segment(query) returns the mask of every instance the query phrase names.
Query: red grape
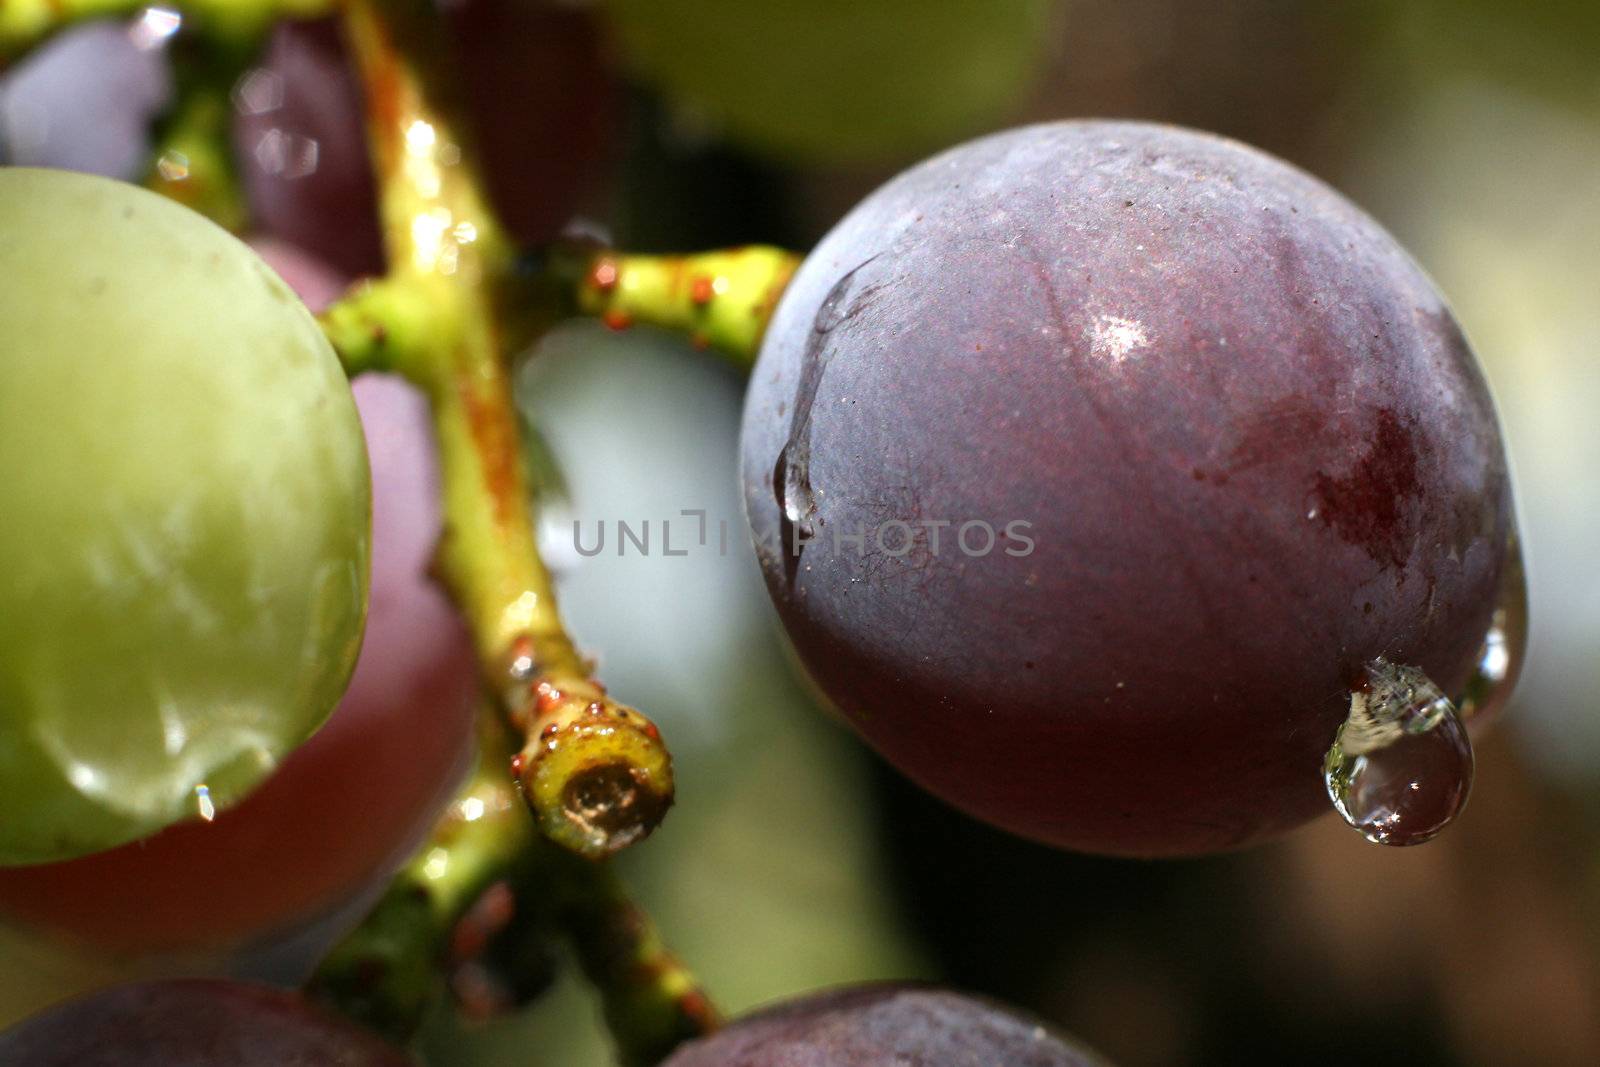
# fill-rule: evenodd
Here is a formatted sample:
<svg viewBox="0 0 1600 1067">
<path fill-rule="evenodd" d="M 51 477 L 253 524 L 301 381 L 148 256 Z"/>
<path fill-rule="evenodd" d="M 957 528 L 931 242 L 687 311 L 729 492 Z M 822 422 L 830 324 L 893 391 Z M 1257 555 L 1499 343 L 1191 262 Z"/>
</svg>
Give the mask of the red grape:
<svg viewBox="0 0 1600 1067">
<path fill-rule="evenodd" d="M 544 0 L 459 0 L 447 6 L 461 80 L 488 187 L 501 220 L 515 238 L 528 245 L 552 240 L 593 193 L 606 165 L 619 121 L 619 89 L 605 62 L 593 13 Z"/>
<path fill-rule="evenodd" d="M 539 243 L 553 239 L 592 188 L 603 167 L 615 128 L 618 92 L 601 55 L 599 34 L 589 13 L 519 0 L 463 0 L 449 5 L 447 27 L 459 61 L 460 89 L 488 187 L 504 224 L 523 243 Z M 259 68 L 243 77 L 234 95 L 239 114 L 236 138 L 256 223 L 267 232 L 301 246 L 353 275 L 381 273 L 383 254 L 359 82 L 342 45 L 336 20 L 280 25 Z"/>
<path fill-rule="evenodd" d="M 1448 694 L 1462 693 L 1489 627 L 1513 526 L 1506 464 L 1489 393 L 1464 339 L 1434 286 L 1378 225 L 1322 183 L 1238 143 L 1169 127 L 1084 121 L 1032 127 L 973 141 L 912 169 L 871 195 L 829 234 L 798 272 L 773 319 L 748 396 L 742 449 L 746 500 L 768 586 L 805 667 L 871 743 L 909 776 L 969 812 L 1029 837 L 1090 851 L 1150 855 L 1195 853 L 1241 845 L 1327 811 L 1320 767 L 1366 665 L 1378 657 L 1421 668 Z"/>
<path fill-rule="evenodd" d="M 343 48 L 336 20 L 286 22 L 275 29 L 260 66 L 242 76 L 233 93 L 238 112 L 234 138 L 255 227 L 298 246 L 350 275 L 379 274 L 384 265 L 375 188 L 367 146 L 360 87 Z"/>
<path fill-rule="evenodd" d="M 713 1035 L 683 1046 L 662 1067 L 875 1067 L 886 1064 L 915 1064 L 931 1067 L 1088 1067 L 1103 1062 L 1056 1036 L 1038 1023 L 991 1002 L 934 988 L 882 985 L 825 991 L 758 1012 Z"/>
<path fill-rule="evenodd" d="M 413 1061 L 372 1034 L 312 1006 L 293 993 L 250 984 L 205 980 L 178 980 L 122 986 L 81 997 L 49 1009 L 0 1034 L 0 1061 L 10 1067 L 308 1067 L 411 1067 Z"/>
<path fill-rule="evenodd" d="M 349 690 L 328 723 L 252 795 L 210 821 L 177 824 L 145 841 L 63 863 L 0 870 L 0 914 L 100 946 L 126 952 L 234 946 L 281 932 L 320 914 L 403 858 L 445 800 L 467 757 L 475 684 L 474 660 L 464 628 L 440 589 L 425 573 L 440 525 L 437 482 L 425 401 L 398 380 L 368 376 L 353 384 L 372 463 L 374 524 L 370 612 L 362 652 Z M 333 275 L 294 254 L 267 246 L 263 251 L 308 300 L 324 300 L 339 287 Z"/>
</svg>

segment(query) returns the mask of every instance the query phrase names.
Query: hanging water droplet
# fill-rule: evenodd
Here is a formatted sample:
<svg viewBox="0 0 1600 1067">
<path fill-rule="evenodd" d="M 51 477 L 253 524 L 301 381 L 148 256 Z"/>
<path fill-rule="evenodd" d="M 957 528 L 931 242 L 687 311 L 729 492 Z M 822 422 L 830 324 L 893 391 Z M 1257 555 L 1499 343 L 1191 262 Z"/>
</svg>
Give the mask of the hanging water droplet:
<svg viewBox="0 0 1600 1067">
<path fill-rule="evenodd" d="M 156 164 L 156 169 L 160 177 L 167 182 L 178 182 L 186 180 L 190 173 L 190 161 L 184 153 L 174 150 L 168 150 L 161 155 Z"/>
<path fill-rule="evenodd" d="M 1324 761 L 1324 778 L 1332 803 L 1346 822 L 1374 843 L 1399 846 L 1418 844 L 1433 838 L 1460 813 L 1466 802 L 1473 774 L 1473 753 L 1466 729 L 1454 706 L 1420 669 L 1388 662 L 1380 657 L 1367 666 L 1367 685 L 1352 692 L 1350 711 Z"/>
<path fill-rule="evenodd" d="M 1526 578 L 1518 539 L 1513 537 L 1510 543 L 1496 606 L 1473 672 L 1458 703 L 1462 718 L 1476 725 L 1492 718 L 1501 711 L 1511 696 L 1521 670 L 1528 634 L 1528 612 Z"/>
</svg>

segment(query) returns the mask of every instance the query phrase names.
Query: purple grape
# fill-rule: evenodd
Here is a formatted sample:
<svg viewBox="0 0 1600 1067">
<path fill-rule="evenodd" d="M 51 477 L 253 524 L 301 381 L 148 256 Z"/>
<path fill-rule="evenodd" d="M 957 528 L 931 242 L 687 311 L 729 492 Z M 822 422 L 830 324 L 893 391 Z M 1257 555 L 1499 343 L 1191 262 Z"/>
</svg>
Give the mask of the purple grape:
<svg viewBox="0 0 1600 1067">
<path fill-rule="evenodd" d="M 880 985 L 831 990 L 787 1002 L 734 1022 L 724 1030 L 680 1048 L 662 1067 L 884 1067 L 903 1064 L 921 1067 L 1088 1067 L 1104 1063 L 1035 1021 L 988 1001 L 939 989 L 898 985 Z"/>
<path fill-rule="evenodd" d="M 981 138 L 919 165 L 872 194 L 831 232 L 797 273 L 772 322 L 746 403 L 742 463 L 747 506 L 769 590 L 805 667 L 869 742 L 911 777 L 958 807 L 1026 836 L 1087 851 L 1144 855 L 1199 853 L 1253 842 L 1329 809 L 1320 767 L 1368 665 L 1378 658 L 1422 669 L 1447 695 L 1463 693 L 1491 624 L 1514 522 L 1504 453 L 1488 391 L 1462 334 L 1435 288 L 1385 231 L 1331 189 L 1276 159 L 1225 139 L 1156 125 L 1073 121 Z"/>
<path fill-rule="evenodd" d="M 406 1055 L 359 1028 L 309 1005 L 296 994 L 263 986 L 208 980 L 171 980 L 118 987 L 78 998 L 44 1011 L 0 1035 L 0 1062 L 9 1067 L 342 1067 L 415 1067 Z"/>
<path fill-rule="evenodd" d="M 149 166 L 149 126 L 171 97 L 170 75 L 161 49 L 140 46 L 121 22 L 96 22 L 64 31 L 0 74 L 0 163 L 74 170 L 133 180 Z"/>
</svg>

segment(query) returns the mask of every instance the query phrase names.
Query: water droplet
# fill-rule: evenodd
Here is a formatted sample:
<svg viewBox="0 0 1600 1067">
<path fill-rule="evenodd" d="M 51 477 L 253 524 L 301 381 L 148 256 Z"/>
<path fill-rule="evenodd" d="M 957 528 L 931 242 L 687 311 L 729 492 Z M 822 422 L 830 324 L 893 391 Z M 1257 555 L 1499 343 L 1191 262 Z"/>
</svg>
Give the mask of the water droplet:
<svg viewBox="0 0 1600 1067">
<path fill-rule="evenodd" d="M 178 12 L 160 7 L 153 6 L 144 9 L 128 29 L 128 37 L 140 51 L 151 51 L 161 47 L 182 27 L 182 17 Z"/>
<path fill-rule="evenodd" d="M 514 654 L 509 670 L 511 677 L 514 681 L 523 682 L 531 680 L 536 672 L 536 663 L 530 651 L 519 648 Z"/>
<path fill-rule="evenodd" d="M 209 823 L 213 821 L 216 815 L 216 810 L 207 785 L 203 783 L 194 786 L 197 811 L 201 819 Z"/>
<path fill-rule="evenodd" d="M 422 860 L 422 874 L 431 881 L 437 881 L 445 876 L 450 869 L 451 853 L 443 847 L 434 847 L 428 851 Z"/>
<path fill-rule="evenodd" d="M 1510 699 L 1520 672 L 1527 641 L 1528 621 L 1527 587 L 1520 545 L 1514 536 L 1509 544 L 1506 563 L 1502 573 L 1496 607 L 1482 644 L 1473 674 L 1469 679 L 1458 703 L 1461 716 L 1475 726 L 1496 716 Z"/>
<path fill-rule="evenodd" d="M 168 182 L 177 182 L 185 180 L 189 177 L 190 169 L 190 163 L 188 157 L 184 154 L 175 150 L 168 150 L 161 155 L 156 164 L 157 172 L 162 179 Z"/>
<path fill-rule="evenodd" d="M 787 523 L 798 528 L 803 536 L 810 537 L 813 532 L 809 518 L 817 508 L 807 477 L 806 469 L 802 463 L 790 459 L 791 446 L 787 445 L 781 450 L 775 473 L 774 483 L 783 517 Z"/>
<path fill-rule="evenodd" d="M 1368 684 L 1352 693 L 1350 711 L 1324 761 L 1324 778 L 1332 803 L 1346 822 L 1374 843 L 1399 846 L 1423 843 L 1438 834 L 1465 806 L 1473 775 L 1473 753 L 1466 729 L 1452 702 L 1418 668 L 1390 663 L 1381 657 L 1367 666 Z"/>
</svg>

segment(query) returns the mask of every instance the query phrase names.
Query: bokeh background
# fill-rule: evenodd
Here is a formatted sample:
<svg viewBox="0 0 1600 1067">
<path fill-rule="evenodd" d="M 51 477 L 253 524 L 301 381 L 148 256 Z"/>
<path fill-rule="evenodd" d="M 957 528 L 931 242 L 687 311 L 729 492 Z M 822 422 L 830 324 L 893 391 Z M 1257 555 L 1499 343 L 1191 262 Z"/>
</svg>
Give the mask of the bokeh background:
<svg viewBox="0 0 1600 1067">
<path fill-rule="evenodd" d="M 871 978 L 925 977 L 1000 996 L 1056 1021 L 1125 1067 L 1183 1064 L 1600 1064 L 1600 566 L 1600 77 L 1600 4 L 1530 0 L 1212 0 L 1030 0 L 995 5 L 993 31 L 972 32 L 954 61 L 940 26 L 965 4 L 831 3 L 729 5 L 684 3 L 682 48 L 728 52 L 816 28 L 838 67 L 777 56 L 734 105 L 714 77 L 685 76 L 607 19 L 605 5 L 557 5 L 540 50 L 537 99 L 505 98 L 485 113 L 485 146 L 506 156 L 540 141 L 540 165 L 571 177 L 571 209 L 625 247 L 648 252 L 764 240 L 804 249 L 876 184 L 932 150 L 983 130 L 1064 117 L 1137 117 L 1182 123 L 1244 139 L 1301 165 L 1350 195 L 1396 234 L 1446 291 L 1486 367 L 1510 444 L 1531 581 L 1532 643 L 1520 691 L 1502 723 L 1481 741 L 1474 799 L 1457 825 L 1430 846 L 1377 849 L 1330 817 L 1266 848 L 1198 861 L 1143 863 L 1060 854 L 983 828 L 908 787 L 816 707 L 788 662 L 745 541 L 734 481 L 741 375 L 672 338 L 576 323 L 556 329 L 521 365 L 518 397 L 564 487 L 540 506 L 543 537 L 574 630 L 620 698 L 648 710 L 670 736 L 680 769 L 681 801 L 660 833 L 621 865 L 671 942 L 730 1013 L 813 987 Z M 133 174 L 142 166 L 143 127 L 166 93 L 159 56 L 124 48 L 124 30 L 103 26 L 60 48 L 98 48 L 94 69 L 28 64 L 0 80 L 0 158 Z M 580 981 L 561 979 L 529 1010 L 485 1024 L 437 1018 L 423 1037 L 430 1064 L 602 1066 L 609 1057 L 593 999 Z M 678 519 L 685 508 L 707 511 L 713 547 L 679 558 L 572 552 L 572 526 Z M 0 959 L 0 998 L 47 966 L 14 950 Z M 296 133 L 337 159 L 336 122 Z M 755 21 L 696 21 L 696 9 L 753 8 Z M 717 523 L 731 528 L 729 552 L 715 552 Z M 514 204 L 525 187 L 506 177 L 499 191 Z M 332 238 L 330 259 L 360 242 Z M 524 202 L 529 228 L 550 225 Z"/>
</svg>

